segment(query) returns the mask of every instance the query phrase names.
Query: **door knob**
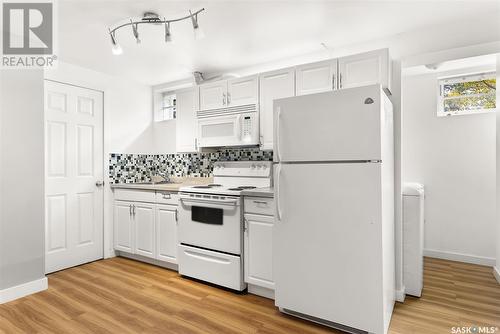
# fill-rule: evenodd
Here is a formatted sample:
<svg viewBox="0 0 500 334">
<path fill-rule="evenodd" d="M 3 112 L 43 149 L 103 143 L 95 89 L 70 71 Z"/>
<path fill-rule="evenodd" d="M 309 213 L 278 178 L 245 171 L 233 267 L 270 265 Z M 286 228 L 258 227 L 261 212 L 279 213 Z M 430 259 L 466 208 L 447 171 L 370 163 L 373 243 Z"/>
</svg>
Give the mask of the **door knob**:
<svg viewBox="0 0 500 334">
<path fill-rule="evenodd" d="M 95 185 L 98 187 L 100 187 L 104 185 L 104 182 L 102 181 L 96 181 Z"/>
</svg>

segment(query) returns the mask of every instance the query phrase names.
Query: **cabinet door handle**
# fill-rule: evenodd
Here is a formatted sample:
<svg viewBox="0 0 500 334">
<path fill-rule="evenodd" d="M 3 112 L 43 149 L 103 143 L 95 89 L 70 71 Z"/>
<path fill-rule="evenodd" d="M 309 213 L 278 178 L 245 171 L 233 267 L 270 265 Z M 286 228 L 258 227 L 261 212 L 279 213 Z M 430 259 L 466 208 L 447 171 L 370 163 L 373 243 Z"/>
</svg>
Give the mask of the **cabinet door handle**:
<svg viewBox="0 0 500 334">
<path fill-rule="evenodd" d="M 222 102 L 223 100 L 223 105 L 226 105 L 226 95 L 227 94 L 223 93 L 223 97 Z"/>
<path fill-rule="evenodd" d="M 244 232 L 248 232 L 248 221 L 245 217 L 244 222 Z"/>
<path fill-rule="evenodd" d="M 268 205 L 268 202 L 264 201 L 254 200 L 253 202 L 256 204 L 263 204 Z"/>
<path fill-rule="evenodd" d="M 342 89 L 342 73 L 340 73 L 339 76 L 339 88 Z"/>
<path fill-rule="evenodd" d="M 333 74 L 332 77 L 332 90 L 335 90 L 336 86 L 335 88 L 335 74 Z"/>
<path fill-rule="evenodd" d="M 134 205 L 132 205 L 132 212 L 135 217 L 136 211 L 136 206 Z"/>
<path fill-rule="evenodd" d="M 178 224 L 178 209 L 176 209 L 175 212 L 175 219 L 177 226 Z"/>
<path fill-rule="evenodd" d="M 129 215 L 132 215 L 132 206 L 133 205 L 129 204 Z"/>
<path fill-rule="evenodd" d="M 231 97 L 230 92 L 227 92 L 227 104 L 229 105 L 231 101 L 230 98 Z"/>
</svg>

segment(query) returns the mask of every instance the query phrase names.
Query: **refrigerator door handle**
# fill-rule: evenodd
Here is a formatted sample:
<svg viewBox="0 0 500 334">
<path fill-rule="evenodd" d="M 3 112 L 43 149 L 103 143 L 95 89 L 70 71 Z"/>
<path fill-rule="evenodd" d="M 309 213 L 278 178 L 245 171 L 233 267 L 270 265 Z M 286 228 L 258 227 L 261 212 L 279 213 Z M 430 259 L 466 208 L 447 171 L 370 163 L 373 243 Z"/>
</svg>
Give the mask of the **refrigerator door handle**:
<svg viewBox="0 0 500 334">
<path fill-rule="evenodd" d="M 277 109 L 277 113 L 276 122 L 277 120 L 276 129 L 276 153 L 278 162 L 282 161 L 281 160 L 280 151 L 280 123 L 279 121 L 281 113 L 281 107 L 278 107 Z"/>
<path fill-rule="evenodd" d="M 277 165 L 276 188 L 276 208 L 277 220 L 280 221 L 281 221 L 282 214 L 281 210 L 280 199 L 280 188 L 281 168 L 281 164 L 279 164 Z"/>
</svg>

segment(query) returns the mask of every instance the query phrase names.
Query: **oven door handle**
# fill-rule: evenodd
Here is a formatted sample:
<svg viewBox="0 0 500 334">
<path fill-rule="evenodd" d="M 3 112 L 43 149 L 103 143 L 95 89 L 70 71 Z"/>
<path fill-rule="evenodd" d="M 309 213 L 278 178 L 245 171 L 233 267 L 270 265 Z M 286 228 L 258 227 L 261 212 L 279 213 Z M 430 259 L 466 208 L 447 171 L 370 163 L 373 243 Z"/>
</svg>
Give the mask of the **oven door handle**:
<svg viewBox="0 0 500 334">
<path fill-rule="evenodd" d="M 181 194 L 180 201 L 183 202 L 189 203 L 190 202 L 195 203 L 199 203 L 204 204 L 202 203 L 221 204 L 234 204 L 236 205 L 238 203 L 239 199 L 220 199 L 202 198 L 204 199 L 198 198 L 184 197 L 183 198 Z"/>
</svg>

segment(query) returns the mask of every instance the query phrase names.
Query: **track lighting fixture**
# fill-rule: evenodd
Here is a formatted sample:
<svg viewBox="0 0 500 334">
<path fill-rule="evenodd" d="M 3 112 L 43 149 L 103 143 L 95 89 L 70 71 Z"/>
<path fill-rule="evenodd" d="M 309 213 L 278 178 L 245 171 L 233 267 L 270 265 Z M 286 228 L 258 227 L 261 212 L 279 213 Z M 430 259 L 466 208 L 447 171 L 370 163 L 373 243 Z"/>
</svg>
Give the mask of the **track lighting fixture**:
<svg viewBox="0 0 500 334">
<path fill-rule="evenodd" d="M 130 19 L 130 22 L 119 25 L 112 29 L 109 29 L 109 32 L 112 44 L 112 54 L 117 55 L 124 53 L 116 38 L 116 31 L 122 27 L 131 26 L 133 35 L 137 43 L 141 43 L 138 28 L 139 24 L 164 24 L 165 34 L 165 42 L 168 43 L 172 42 L 171 27 L 171 23 L 191 19 L 195 37 L 197 40 L 204 37 L 204 33 L 201 29 L 198 22 L 198 14 L 204 11 L 204 8 L 193 12 L 189 9 L 189 15 L 180 18 L 167 20 L 166 18 L 160 19 L 157 14 L 150 12 L 146 12 L 141 20 L 137 21 Z"/>
</svg>

